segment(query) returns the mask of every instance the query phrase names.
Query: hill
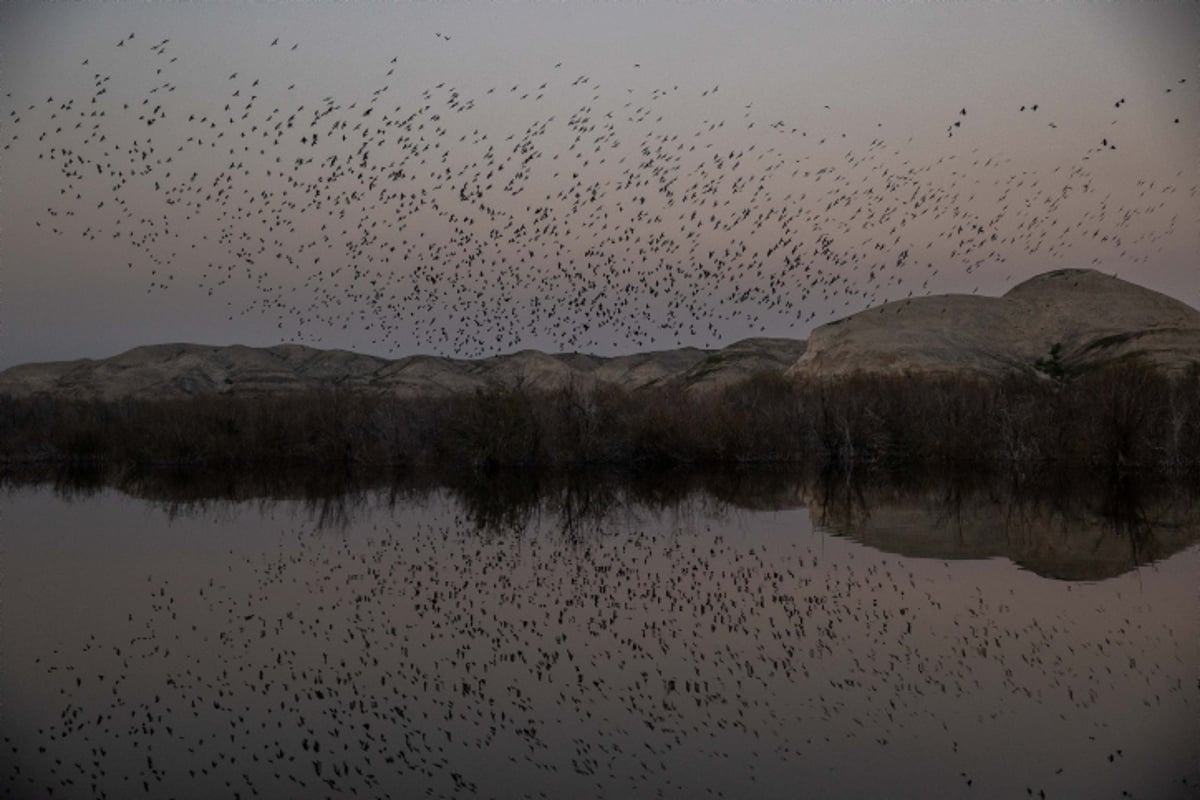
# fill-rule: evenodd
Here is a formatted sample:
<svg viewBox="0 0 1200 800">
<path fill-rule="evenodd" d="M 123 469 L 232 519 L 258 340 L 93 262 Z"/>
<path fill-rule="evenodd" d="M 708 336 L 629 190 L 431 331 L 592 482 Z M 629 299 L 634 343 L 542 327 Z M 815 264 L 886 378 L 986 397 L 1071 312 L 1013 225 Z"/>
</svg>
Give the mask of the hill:
<svg viewBox="0 0 1200 800">
<path fill-rule="evenodd" d="M 970 374 L 994 376 L 1017 372 L 1060 378 L 1117 362 L 1138 359 L 1172 372 L 1200 362 L 1200 311 L 1165 295 L 1091 269 L 1065 269 L 1046 273 L 1025 281 L 998 298 L 969 295 L 943 295 L 909 299 L 875 307 L 814 330 L 805 353 L 788 372 L 794 376 L 831 377 L 860 372 L 875 374 Z"/>
<path fill-rule="evenodd" d="M 1200 362 L 1200 311 L 1165 295 L 1094 270 L 1066 269 L 1038 275 L 997 298 L 972 295 L 938 295 L 891 302 L 816 328 L 809 340 L 750 338 L 717 350 L 683 348 L 612 357 L 575 353 L 549 354 L 533 350 L 474 360 L 415 355 L 394 360 L 341 350 L 325 350 L 290 344 L 262 348 L 192 344 L 164 344 L 139 347 L 110 358 L 20 365 L 0 373 L 0 396 L 117 399 L 159 399 L 219 395 L 248 396 L 297 393 L 331 385 L 399 397 L 450 396 L 494 385 L 521 385 L 533 389 L 617 387 L 628 390 L 675 384 L 698 393 L 722 388 L 754 374 L 773 371 L 799 378 L 835 378 L 854 374 L 992 376 L 1015 373 L 1062 379 L 1117 362 L 1140 360 L 1173 373 Z"/>
<path fill-rule="evenodd" d="M 675 383 L 700 391 L 717 388 L 759 371 L 786 369 L 804 352 L 803 340 L 747 339 L 720 350 L 685 348 L 609 358 L 582 354 L 549 354 L 531 350 L 476 360 L 415 356 L 393 360 L 341 350 L 324 350 L 298 345 L 281 345 L 263 348 L 178 343 L 142 346 L 106 359 L 25 364 L 0 372 L 0 395 L 19 397 L 45 396 L 113 400 L 131 398 L 147 400 L 194 397 L 213 394 L 245 396 L 298 393 L 333 386 L 400 397 L 441 396 L 466 393 L 496 384 L 544 390 L 573 386 L 584 389 L 605 385 L 631 389 Z"/>
</svg>

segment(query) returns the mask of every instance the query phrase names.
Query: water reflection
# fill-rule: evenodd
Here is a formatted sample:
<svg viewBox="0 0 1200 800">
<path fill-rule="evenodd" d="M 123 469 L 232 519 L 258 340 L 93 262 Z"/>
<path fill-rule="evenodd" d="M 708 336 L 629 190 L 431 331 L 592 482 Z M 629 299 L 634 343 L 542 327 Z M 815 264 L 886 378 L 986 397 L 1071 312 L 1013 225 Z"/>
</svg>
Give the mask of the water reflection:
<svg viewBox="0 0 1200 800">
<path fill-rule="evenodd" d="M 1118 797 L 1193 797 L 1199 785 L 1200 629 L 1194 611 L 1200 547 L 1166 557 L 1196 535 L 1187 491 L 1168 485 L 1066 479 L 1030 486 L 925 476 L 887 482 L 863 476 L 746 471 L 705 475 L 448 475 L 435 480 L 356 474 L 232 477 L 160 473 L 5 479 L 0 694 L 4 704 L 0 797 L 731 797 Z M 1161 560 L 1132 574 L 1117 574 L 1154 556 Z M 1034 571 L 1090 581 L 1045 580 Z"/>
<path fill-rule="evenodd" d="M 109 488 L 161 506 L 171 518 L 207 513 L 233 503 L 299 501 L 320 528 L 344 528 L 379 502 L 390 508 L 426 500 L 432 494 L 447 490 L 461 508 L 467 525 L 484 537 L 520 535 L 536 520 L 548 520 L 565 538 L 581 540 L 598 534 L 615 513 L 662 512 L 720 514 L 724 510 L 763 511 L 808 508 L 817 527 L 884 551 L 912 557 L 946 559 L 1006 558 L 1038 575 L 1065 580 L 1100 580 L 1161 559 L 1200 541 L 1200 493 L 1195 486 L 1161 476 L 1052 470 L 1020 481 L 991 479 L 971 474 L 798 473 L 784 470 L 751 469 L 710 472 L 569 473 L 511 470 L 484 475 L 473 471 L 435 475 L 299 469 L 252 473 L 159 470 L 117 471 L 93 469 L 21 471 L 0 476 L 0 484 L 11 488 L 48 484 L 63 500 L 83 499 Z"/>
<path fill-rule="evenodd" d="M 1076 472 L 1052 472 L 1024 482 L 986 481 L 969 475 L 925 477 L 900 483 L 828 474 L 805 496 L 817 524 L 881 550 L 913 557 L 952 559 L 1006 558 L 1041 576 L 1066 580 L 1100 580 L 1167 557 L 1200 540 L 1200 495 L 1184 484 L 1134 475 L 1094 475 Z"/>
</svg>

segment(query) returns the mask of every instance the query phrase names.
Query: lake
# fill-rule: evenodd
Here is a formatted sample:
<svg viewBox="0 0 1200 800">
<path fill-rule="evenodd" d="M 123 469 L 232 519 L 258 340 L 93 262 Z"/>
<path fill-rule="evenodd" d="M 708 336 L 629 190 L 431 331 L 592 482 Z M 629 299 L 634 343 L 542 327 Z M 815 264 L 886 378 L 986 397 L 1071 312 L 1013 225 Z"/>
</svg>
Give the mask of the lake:
<svg viewBox="0 0 1200 800">
<path fill-rule="evenodd" d="M 1200 506 L 1191 490 L 1091 477 L 1021 486 L 945 478 L 903 482 L 751 472 L 688 477 L 542 476 L 511 474 L 438 483 L 243 483 L 230 476 L 7 482 L 2 503 L 2 624 L 0 628 L 4 798 L 509 797 L 1196 797 L 1200 792 Z"/>
</svg>

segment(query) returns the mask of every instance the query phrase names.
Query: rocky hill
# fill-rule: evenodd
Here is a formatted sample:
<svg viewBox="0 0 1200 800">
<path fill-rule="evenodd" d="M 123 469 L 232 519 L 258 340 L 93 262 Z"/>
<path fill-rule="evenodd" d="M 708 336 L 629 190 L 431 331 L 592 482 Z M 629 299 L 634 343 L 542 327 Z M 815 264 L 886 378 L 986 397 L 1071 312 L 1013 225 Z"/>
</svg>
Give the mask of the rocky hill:
<svg viewBox="0 0 1200 800">
<path fill-rule="evenodd" d="M 966 373 L 993 376 L 1014 372 L 1035 373 L 1061 378 L 1116 361 L 1139 359 L 1172 372 L 1200 361 L 1200 312 L 1173 298 L 1093 270 L 1071 269 L 1041 274 L 1015 287 L 1000 298 L 965 295 L 930 296 L 889 303 L 820 327 L 813 332 L 804 355 L 788 372 L 794 376 L 825 377 L 861 372 L 892 374 Z"/>
<path fill-rule="evenodd" d="M 393 360 L 345 351 L 286 345 L 263 348 L 172 343 L 139 347 L 111 358 L 22 365 L 0 372 L 0 395 L 118 399 L 182 397 L 214 393 L 246 395 L 303 391 L 322 386 L 340 386 L 407 397 L 448 395 L 493 385 L 522 383 L 532 388 L 616 386 L 627 389 L 674 383 L 695 391 L 713 390 L 762 371 L 782 371 L 793 377 L 835 377 L 861 372 L 880 374 L 967 374 L 994 376 L 1015 372 L 1062 378 L 1105 364 L 1136 358 L 1173 372 L 1200 362 L 1200 311 L 1162 294 L 1092 270 L 1053 271 L 1028 280 L 998 298 L 969 295 L 930 296 L 889 303 L 817 328 L 808 341 L 754 337 L 718 350 L 683 348 L 616 357 L 527 351 L 477 360 L 416 356 Z"/>
<path fill-rule="evenodd" d="M 580 354 L 548 354 L 532 350 L 477 360 L 416 356 L 392 360 L 340 350 L 323 350 L 297 345 L 282 345 L 265 348 L 187 344 L 164 344 L 139 347 L 110 358 L 20 365 L 0 373 L 0 395 L 114 399 L 129 398 L 153 399 L 218 394 L 256 395 L 305 391 L 324 386 L 338 386 L 405 397 L 449 395 L 497 384 L 553 389 L 573 385 L 583 388 L 608 385 L 629 389 L 674 382 L 698 391 L 720 387 L 757 371 L 786 369 L 803 353 L 805 343 L 799 340 L 758 338 L 745 340 L 720 350 L 685 348 L 609 358 Z"/>
</svg>

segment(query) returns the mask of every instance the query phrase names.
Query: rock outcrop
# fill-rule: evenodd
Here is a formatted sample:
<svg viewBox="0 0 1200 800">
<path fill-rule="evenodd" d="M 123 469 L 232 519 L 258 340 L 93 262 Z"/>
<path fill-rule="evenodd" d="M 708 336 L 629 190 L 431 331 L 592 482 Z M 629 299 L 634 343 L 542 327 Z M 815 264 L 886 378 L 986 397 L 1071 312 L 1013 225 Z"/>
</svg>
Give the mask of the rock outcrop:
<svg viewBox="0 0 1200 800">
<path fill-rule="evenodd" d="M 1200 362 L 1200 312 L 1173 298 L 1093 270 L 1067 269 L 1041 274 L 1017 286 L 1000 298 L 965 295 L 932 296 L 887 303 L 815 329 L 805 353 L 787 373 L 794 376 L 831 377 L 861 372 L 877 374 L 970 374 L 994 376 L 1015 372 L 1064 377 L 1117 361 L 1138 359 L 1172 372 Z"/>
</svg>

